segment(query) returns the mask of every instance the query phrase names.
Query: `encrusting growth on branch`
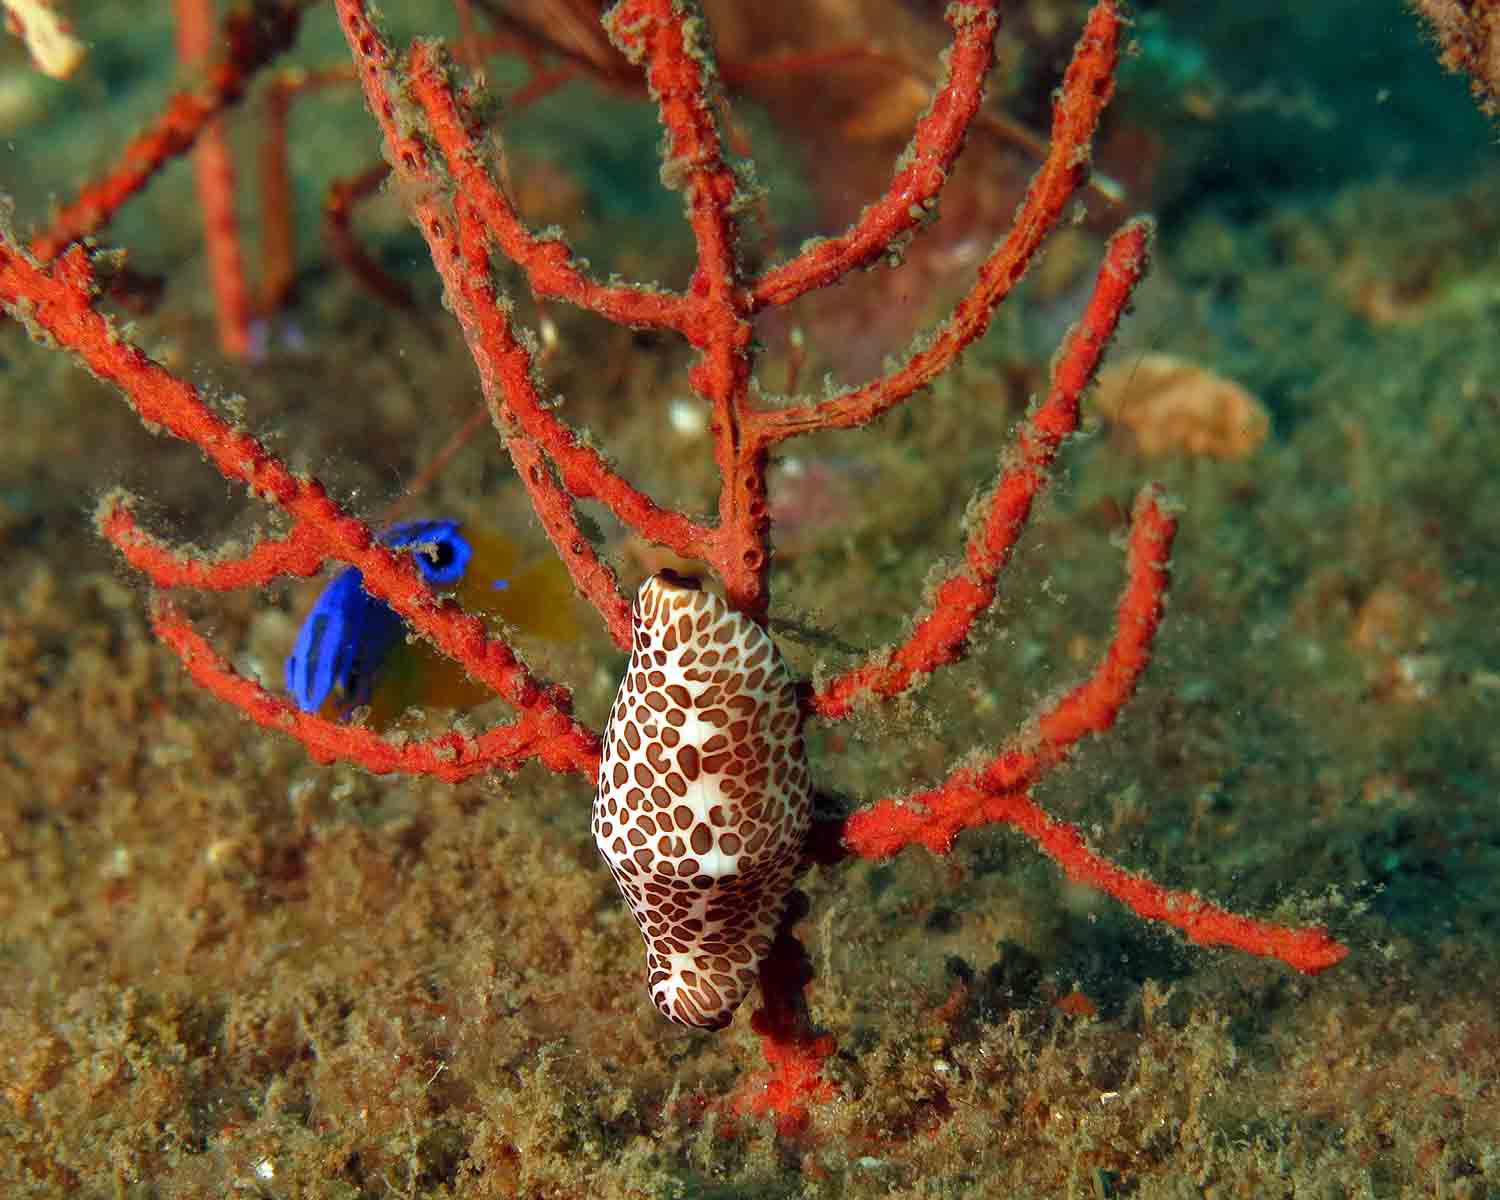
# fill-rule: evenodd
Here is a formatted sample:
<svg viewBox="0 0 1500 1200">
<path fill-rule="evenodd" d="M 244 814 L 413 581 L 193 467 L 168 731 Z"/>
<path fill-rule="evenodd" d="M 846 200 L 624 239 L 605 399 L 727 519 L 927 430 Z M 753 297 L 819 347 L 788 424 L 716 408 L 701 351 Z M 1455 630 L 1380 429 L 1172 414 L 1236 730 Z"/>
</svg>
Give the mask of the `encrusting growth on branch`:
<svg viewBox="0 0 1500 1200">
<path fill-rule="evenodd" d="M 1083 320 L 1067 336 L 1046 400 L 1025 420 L 1001 477 L 983 504 L 983 515 L 966 544 L 963 562 L 933 589 L 924 615 L 918 619 L 902 644 L 883 661 L 869 663 L 839 675 L 815 695 L 811 706 L 821 716 L 833 718 L 846 716 L 859 698 L 872 694 L 889 698 L 909 689 L 919 674 L 959 660 L 973 624 L 995 599 L 997 581 L 1027 523 L 1034 501 L 1047 483 L 1058 449 L 1078 427 L 1082 394 L 1092 378 L 1130 294 L 1146 269 L 1150 223 L 1136 220 L 1113 237 Z"/>
<path fill-rule="evenodd" d="M 280 512 L 287 530 L 238 552 L 202 558 L 168 546 L 138 526 L 129 497 L 114 492 L 99 506 L 98 529 L 162 591 L 256 588 L 339 564 L 359 569 L 365 591 L 515 710 L 514 720 L 483 733 L 396 741 L 357 723 L 324 719 L 236 672 L 168 599 L 152 600 L 152 627 L 200 685 L 263 725 L 300 739 L 315 757 L 456 781 L 532 761 L 600 784 L 595 829 L 658 958 L 663 1008 L 694 1024 L 722 1025 L 755 974 L 763 1001 L 751 1024 L 763 1042 L 769 1069 L 736 1098 L 742 1111 L 771 1113 L 791 1132 L 834 1090 L 821 1072 L 834 1040 L 813 1027 L 803 993 L 813 971 L 791 928 L 803 906 L 788 886 L 799 865 L 888 856 L 916 843 L 942 855 L 965 829 L 1004 823 L 1027 835 L 1068 874 L 1204 945 L 1226 945 L 1316 973 L 1347 953 L 1321 929 L 1295 929 L 1231 914 L 1189 894 L 1170 891 L 1109 863 L 1032 800 L 1034 786 L 1085 738 L 1112 726 L 1147 667 L 1162 616 L 1175 519 L 1154 487 L 1142 490 L 1132 517 L 1125 586 L 1110 644 L 1094 671 L 990 755 L 916 794 L 878 801 L 841 821 L 807 829 L 800 725 L 908 693 L 933 672 L 961 660 L 1064 444 L 1079 426 L 1080 403 L 1147 267 L 1152 224 L 1131 220 L 1112 237 L 1081 317 L 1058 350 L 1048 391 L 1022 423 L 991 488 L 976 505 L 960 560 L 933 585 L 899 645 L 812 688 L 768 677 L 772 525 L 765 480 L 771 450 L 803 433 L 861 427 L 916 396 L 980 337 L 1088 176 L 1090 142 L 1113 89 L 1123 23 L 1115 0 L 1095 3 L 1055 100 L 1050 148 L 1010 229 L 938 332 L 886 375 L 827 399 L 762 408 L 751 390 L 754 317 L 883 260 L 925 224 L 980 109 L 999 19 L 997 0 L 952 5 L 949 68 L 885 189 L 850 227 L 753 276 L 740 256 L 741 189 L 717 126 L 715 69 L 702 15 L 682 0 L 619 0 L 604 19 L 613 44 L 644 73 L 666 135 L 663 177 L 682 193 L 697 264 L 683 291 L 596 280 L 559 236 L 529 230 L 489 169 L 469 98 L 455 86 L 441 48 L 425 41 L 398 55 L 359 0 L 335 0 L 362 92 L 467 343 L 491 420 L 571 581 L 633 663 L 610 726 L 610 778 L 600 779 L 602 736 L 573 717 L 569 689 L 534 676 L 502 634 L 429 589 L 407 555 L 383 545 L 377 530 L 215 410 L 194 387 L 127 342 L 99 309 L 91 263 L 77 237 L 98 225 L 93 198 L 25 249 L 0 243 L 0 304 L 124 394 L 144 423 L 198 446 L 216 469 Z M 536 297 L 572 303 L 619 324 L 680 334 L 696 353 L 688 381 L 709 417 L 720 490 L 714 517 L 670 510 L 633 484 L 545 402 L 532 353 L 494 279 L 495 252 L 519 266 Z M 579 522 L 578 501 L 595 500 L 643 539 L 703 565 L 721 583 L 727 607 L 691 601 L 693 584 L 663 575 L 648 583 L 650 613 L 634 607 Z M 757 898 L 761 918 L 782 920 L 774 936 L 733 909 L 741 858 L 780 892 Z M 235 79 L 216 75 L 216 93 L 190 106 L 195 127 L 239 91 Z M 776 848 L 773 867 L 756 866 L 750 840 Z"/>
<path fill-rule="evenodd" d="M 104 228 L 115 213 L 176 157 L 192 149 L 200 135 L 217 116 L 241 100 L 254 73 L 292 45 L 298 31 L 303 0 L 286 0 L 279 4 L 261 4 L 253 13 L 235 12 L 225 18 L 218 40 L 228 52 L 206 66 L 200 85 L 174 94 L 158 117 L 126 144 L 114 169 L 61 208 L 47 229 L 31 238 L 30 252 L 42 262 L 51 262 L 69 246 Z"/>
</svg>

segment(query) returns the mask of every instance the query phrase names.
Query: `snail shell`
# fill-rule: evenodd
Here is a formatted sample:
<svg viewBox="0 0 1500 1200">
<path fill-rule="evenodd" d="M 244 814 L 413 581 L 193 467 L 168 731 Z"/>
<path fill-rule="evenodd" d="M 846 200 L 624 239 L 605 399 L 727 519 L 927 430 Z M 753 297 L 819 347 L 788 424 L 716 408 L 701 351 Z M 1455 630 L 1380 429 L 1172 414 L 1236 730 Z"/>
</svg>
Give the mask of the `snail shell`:
<svg viewBox="0 0 1500 1200">
<path fill-rule="evenodd" d="M 646 945 L 650 994 L 658 1009 L 674 1022 L 710 1030 L 725 1027 L 754 982 L 784 914 L 811 820 L 811 784 L 794 684 L 773 642 L 761 627 L 688 579 L 662 571 L 642 584 L 634 610 L 632 655 L 607 724 L 593 817 L 595 839 L 641 929 Z"/>
</svg>

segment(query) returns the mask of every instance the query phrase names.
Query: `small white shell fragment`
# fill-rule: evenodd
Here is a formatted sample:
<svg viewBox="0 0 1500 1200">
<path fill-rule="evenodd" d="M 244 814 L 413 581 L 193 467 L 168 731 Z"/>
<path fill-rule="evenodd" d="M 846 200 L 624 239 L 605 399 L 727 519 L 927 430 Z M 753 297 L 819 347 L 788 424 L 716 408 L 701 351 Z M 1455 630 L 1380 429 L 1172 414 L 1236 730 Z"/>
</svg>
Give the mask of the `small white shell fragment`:
<svg viewBox="0 0 1500 1200">
<path fill-rule="evenodd" d="M 794 684 L 773 642 L 761 627 L 685 577 L 661 571 L 642 584 L 634 609 L 632 654 L 607 726 L 592 823 L 596 841 L 641 929 L 646 944 L 650 994 L 659 1011 L 677 1023 L 710 1030 L 725 1027 L 754 982 L 783 916 L 811 821 L 811 783 Z"/>
</svg>

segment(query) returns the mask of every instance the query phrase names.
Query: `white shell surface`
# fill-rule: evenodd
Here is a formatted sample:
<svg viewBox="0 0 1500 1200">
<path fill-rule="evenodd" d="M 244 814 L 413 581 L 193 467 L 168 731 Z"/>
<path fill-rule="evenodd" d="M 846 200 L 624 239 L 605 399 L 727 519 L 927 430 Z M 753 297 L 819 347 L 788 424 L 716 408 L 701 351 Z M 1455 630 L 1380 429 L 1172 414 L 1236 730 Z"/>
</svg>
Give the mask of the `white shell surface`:
<svg viewBox="0 0 1500 1200">
<path fill-rule="evenodd" d="M 659 1011 L 675 1022 L 701 1028 L 723 1028 L 750 989 L 782 919 L 811 820 L 811 787 L 795 687 L 775 645 L 762 628 L 689 580 L 664 573 L 647 579 L 636 599 L 632 656 L 607 724 L 592 825 L 597 843 L 641 928 L 646 944 L 650 994 Z"/>
</svg>

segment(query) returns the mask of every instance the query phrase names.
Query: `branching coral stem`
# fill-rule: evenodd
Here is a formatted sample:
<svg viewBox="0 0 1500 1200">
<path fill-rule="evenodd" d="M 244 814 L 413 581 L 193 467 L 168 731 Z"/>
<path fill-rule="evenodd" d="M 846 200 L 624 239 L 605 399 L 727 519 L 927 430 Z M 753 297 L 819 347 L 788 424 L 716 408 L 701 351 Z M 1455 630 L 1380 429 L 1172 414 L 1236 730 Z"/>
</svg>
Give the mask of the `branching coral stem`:
<svg viewBox="0 0 1500 1200">
<path fill-rule="evenodd" d="M 810 707 L 820 716 L 831 719 L 846 716 L 861 698 L 896 696 L 911 687 L 918 676 L 959 660 L 975 622 L 995 599 L 997 581 L 1027 523 L 1036 498 L 1048 482 L 1053 463 L 1064 440 L 1077 430 L 1081 399 L 1147 265 L 1150 223 L 1138 220 L 1127 225 L 1112 239 L 1082 319 L 1069 333 L 1055 363 L 1052 383 L 1045 401 L 1025 421 L 1001 477 L 988 496 L 966 544 L 963 563 L 932 588 L 923 615 L 916 620 L 906 638 L 886 656 L 836 676 L 813 696 Z"/>
<path fill-rule="evenodd" d="M 176 157 L 190 150 L 206 126 L 224 111 L 242 99 L 252 75 L 292 45 L 300 26 L 301 4 L 288 0 L 283 4 L 262 6 L 253 14 L 238 12 L 226 17 L 220 40 L 227 48 L 226 55 L 207 64 L 201 85 L 174 94 L 154 121 L 126 143 L 115 166 L 102 178 L 88 185 L 56 214 L 48 228 L 31 239 L 30 250 L 37 259 L 49 263 L 70 245 L 104 228 L 119 208 Z"/>
<path fill-rule="evenodd" d="M 223 115 L 208 118 L 199 133 L 193 155 L 197 193 L 202 218 L 221 349 L 232 358 L 244 358 L 249 352 L 252 309 L 247 282 L 236 207 L 235 166 Z M 201 68 L 212 59 L 218 29 L 212 0 L 175 0 L 179 61 L 191 68 Z"/>
<path fill-rule="evenodd" d="M 48 268 L 6 243 L 0 242 L 0 306 L 25 318 L 34 331 L 68 347 L 96 376 L 120 389 L 144 422 L 198 446 L 225 477 L 245 484 L 253 494 L 276 503 L 302 531 L 254 549 L 243 567 L 259 582 L 274 568 L 278 574 L 305 574 L 315 538 L 324 553 L 360 568 L 366 590 L 387 602 L 415 628 L 521 712 L 564 717 L 557 741 L 543 746 L 543 761 L 556 769 L 590 773 L 598 755 L 598 736 L 570 718 L 571 696 L 567 689 L 537 681 L 505 642 L 451 602 L 436 602 L 408 558 L 382 547 L 365 523 L 348 514 L 316 481 L 295 474 L 257 440 L 215 413 L 192 385 L 172 374 L 122 337 L 94 305 L 92 271 L 84 251 L 76 247 Z M 142 566 L 160 565 L 159 586 L 174 586 L 192 572 L 185 558 L 175 561 L 158 546 L 152 554 L 117 502 L 101 513 L 101 530 L 118 534 Z"/>
</svg>

